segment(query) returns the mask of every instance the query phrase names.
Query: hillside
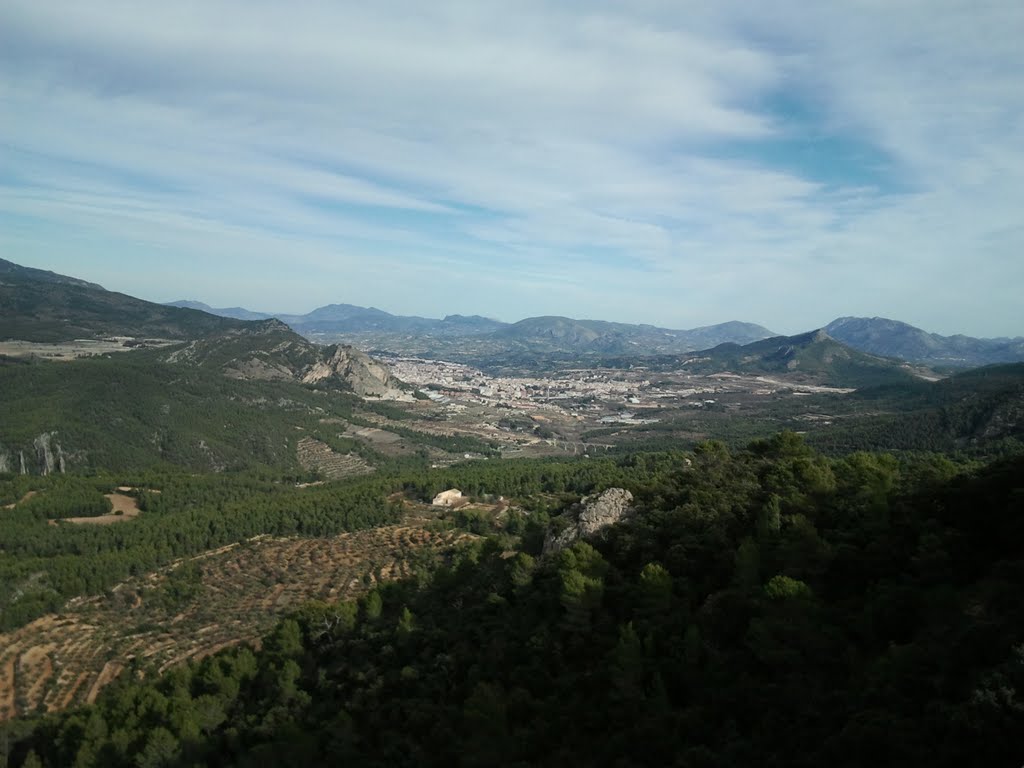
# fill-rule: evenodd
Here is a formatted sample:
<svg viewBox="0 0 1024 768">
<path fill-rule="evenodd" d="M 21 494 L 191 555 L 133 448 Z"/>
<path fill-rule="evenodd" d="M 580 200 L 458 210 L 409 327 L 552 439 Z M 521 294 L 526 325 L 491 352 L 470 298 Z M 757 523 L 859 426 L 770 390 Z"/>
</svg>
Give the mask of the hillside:
<svg viewBox="0 0 1024 768">
<path fill-rule="evenodd" d="M 833 414 L 841 414 L 835 427 L 814 434 L 808 438 L 816 446 L 839 453 L 871 446 L 876 449 L 974 453 L 983 452 L 989 455 L 1012 454 L 1024 448 L 1024 363 L 984 367 L 960 373 L 938 382 L 909 382 L 864 388 L 851 395 L 842 404 L 830 403 L 826 405 Z"/>
<path fill-rule="evenodd" d="M 822 330 L 789 337 L 775 337 L 741 345 L 728 343 L 695 353 L 682 363 L 685 370 L 704 373 L 723 372 L 754 374 L 787 374 L 796 380 L 836 387 L 853 388 L 911 381 L 915 380 L 914 372 L 906 365 L 896 360 L 865 354 L 837 341 Z"/>
<path fill-rule="evenodd" d="M 832 337 L 860 351 L 933 366 L 964 368 L 1007 362 L 1024 361 L 1024 338 L 1006 339 L 979 339 L 962 335 L 944 336 L 927 332 L 903 322 L 883 318 L 841 317 L 832 322 L 824 328 Z"/>
<path fill-rule="evenodd" d="M 166 464 L 210 471 L 261 465 L 296 468 L 298 442 L 305 436 L 318 435 L 322 418 L 348 418 L 361 398 L 412 400 L 384 366 L 351 347 L 317 347 L 275 319 L 248 324 L 173 347 L 60 363 L 25 361 L 0 363 L 0 387 L 5 395 L 0 404 L 0 471 L 46 473 L 99 468 L 138 468 Z"/>
<path fill-rule="evenodd" d="M 241 326 L 239 321 L 220 317 L 196 310 L 160 305 L 104 289 L 99 285 L 53 273 L 25 267 L 0 259 L 0 340 L 13 339 L 47 343 L 114 336 L 167 339 L 188 339 Z"/>
<path fill-rule="evenodd" d="M 79 472 L 90 469 L 125 469 L 172 465 L 199 471 L 217 471 L 264 465 L 297 469 L 296 450 L 299 438 L 316 430 L 321 416 L 344 416 L 353 405 L 339 396 L 330 400 L 299 384 L 279 381 L 240 381 L 223 376 L 220 372 L 165 363 L 135 352 L 113 358 L 86 359 L 67 363 L 0 363 L 0 387 L 5 395 L 0 401 L 0 470 L 36 474 L 65 470 Z"/>
<path fill-rule="evenodd" d="M 1015 703 L 1024 684 L 1024 616 L 1019 599 L 1022 523 L 1019 458 L 968 471 L 936 457 L 901 463 L 889 456 L 863 453 L 832 462 L 809 451 L 794 436 L 784 434 L 733 453 L 712 442 L 697 450 L 549 467 L 543 475 L 465 467 L 444 479 L 506 493 L 512 487 L 560 501 L 553 512 L 568 508 L 581 494 L 616 486 L 632 491 L 631 519 L 551 556 L 540 556 L 538 535 L 549 524 L 548 505 L 522 497 L 526 513 L 450 517 L 490 535 L 401 583 L 380 585 L 357 600 L 307 605 L 266 634 L 259 649 L 243 645 L 160 676 L 136 662 L 90 706 L 26 723 L 14 745 L 14 765 L 232 765 L 491 766 L 495 765 L 734 766 L 1017 766 L 1024 713 Z M 422 498 L 438 486 L 405 478 L 405 487 Z"/>
<path fill-rule="evenodd" d="M 411 399 L 391 376 L 387 368 L 356 349 L 341 345 L 324 347 L 311 343 L 279 320 L 271 319 L 251 323 L 246 326 L 192 341 L 180 347 L 159 352 L 156 357 L 167 363 L 218 371 L 231 378 L 252 381 L 278 381 L 320 385 L 351 391 L 360 396 L 390 399 Z"/>
</svg>

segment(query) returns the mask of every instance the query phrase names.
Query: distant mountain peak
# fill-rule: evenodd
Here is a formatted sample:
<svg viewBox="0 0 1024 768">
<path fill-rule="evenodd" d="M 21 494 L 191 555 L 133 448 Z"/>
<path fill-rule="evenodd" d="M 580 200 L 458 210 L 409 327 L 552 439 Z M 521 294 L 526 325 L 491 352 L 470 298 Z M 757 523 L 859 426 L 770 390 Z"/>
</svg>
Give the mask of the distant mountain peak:
<svg viewBox="0 0 1024 768">
<path fill-rule="evenodd" d="M 792 336 L 777 336 L 742 345 L 727 343 L 699 352 L 684 365 L 692 370 L 703 373 L 724 372 L 754 374 L 787 374 L 799 381 L 845 388 L 854 388 L 907 381 L 914 379 L 914 374 L 898 361 L 860 352 L 836 340 L 822 328 Z"/>
<path fill-rule="evenodd" d="M 979 339 L 961 335 L 943 336 L 927 332 L 901 321 L 878 317 L 867 318 L 846 316 L 838 318 L 825 327 L 834 338 L 860 351 L 902 359 L 909 362 L 952 367 L 971 367 L 995 363 L 1012 362 L 1024 360 L 1024 339 Z"/>
</svg>

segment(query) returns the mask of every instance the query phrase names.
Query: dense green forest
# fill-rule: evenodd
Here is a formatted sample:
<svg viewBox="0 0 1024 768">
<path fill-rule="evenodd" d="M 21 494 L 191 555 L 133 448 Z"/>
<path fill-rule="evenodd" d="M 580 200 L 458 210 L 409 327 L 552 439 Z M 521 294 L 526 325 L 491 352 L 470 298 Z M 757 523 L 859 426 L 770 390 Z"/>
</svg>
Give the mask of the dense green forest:
<svg viewBox="0 0 1024 768">
<path fill-rule="evenodd" d="M 453 484 L 472 494 L 501 494 L 521 500 L 521 509 L 494 519 L 452 518 L 488 534 L 419 578 L 378 588 L 356 603 L 310 605 L 278 626 L 257 650 L 242 646 L 163 675 L 125 674 L 91 706 L 18 724 L 12 735 L 12 764 L 37 766 L 498 765 L 860 766 L 864 765 L 1019 766 L 1024 755 L 1024 606 L 1019 599 L 1024 577 L 1024 458 L 956 464 L 940 456 L 855 453 L 840 459 L 822 457 L 789 432 L 735 451 L 713 441 L 690 452 L 675 451 L 597 461 L 478 463 L 436 473 L 412 472 L 316 489 L 307 508 L 257 476 L 231 483 L 163 478 L 164 493 L 145 496 L 150 528 L 134 524 L 101 535 L 166 535 L 158 546 L 222 525 L 227 537 L 262 527 L 297 533 L 338 529 L 355 509 L 378 510 L 356 524 L 389 515 L 380 493 L 397 487 L 422 498 Z M 539 548 L 550 519 L 580 495 L 615 486 L 633 491 L 637 514 L 597 538 L 543 558 Z M 43 538 L 36 556 L 61 558 L 59 542 Z"/>
</svg>

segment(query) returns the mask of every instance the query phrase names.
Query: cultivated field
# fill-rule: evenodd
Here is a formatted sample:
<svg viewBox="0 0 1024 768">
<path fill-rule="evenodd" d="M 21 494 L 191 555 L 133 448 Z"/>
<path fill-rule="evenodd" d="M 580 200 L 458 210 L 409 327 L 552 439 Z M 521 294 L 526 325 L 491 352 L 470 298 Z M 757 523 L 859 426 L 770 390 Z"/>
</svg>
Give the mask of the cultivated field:
<svg viewBox="0 0 1024 768">
<path fill-rule="evenodd" d="M 62 522 L 91 525 L 106 525 L 114 523 L 127 521 L 140 515 L 141 511 L 135 498 L 121 493 L 104 494 L 112 505 L 112 512 L 106 515 L 87 517 L 76 517 L 64 518 Z M 52 524 L 57 524 L 57 521 L 51 521 Z"/>
<path fill-rule="evenodd" d="M 198 659 L 239 642 L 255 642 L 284 614 L 311 600 L 333 601 L 355 597 L 380 582 L 412 575 L 414 559 L 427 553 L 447 550 L 470 535 L 460 531 L 432 532 L 424 527 L 427 517 L 396 525 L 320 539 L 284 539 L 263 537 L 203 554 L 191 560 L 202 570 L 198 594 L 183 605 L 168 606 L 162 595 L 170 573 L 182 562 L 160 572 L 125 582 L 99 597 L 71 600 L 60 615 L 49 615 L 15 631 L 0 635 L 0 720 L 36 711 L 52 711 L 91 700 L 126 668 L 137 666 L 162 670 L 190 659 Z"/>
<path fill-rule="evenodd" d="M 306 470 L 318 470 L 325 479 L 336 480 L 370 473 L 374 471 L 374 467 L 354 453 L 341 454 L 334 451 L 325 443 L 310 437 L 304 437 L 297 443 L 297 457 L 300 464 Z"/>
<path fill-rule="evenodd" d="M 174 340 L 156 339 L 138 339 L 131 337 L 111 337 L 102 339 L 82 339 L 59 343 L 49 343 L 14 340 L 0 341 L 0 355 L 15 357 L 35 357 L 55 361 L 65 361 L 120 352 L 126 352 L 141 348 L 157 348 L 180 343 Z"/>
</svg>

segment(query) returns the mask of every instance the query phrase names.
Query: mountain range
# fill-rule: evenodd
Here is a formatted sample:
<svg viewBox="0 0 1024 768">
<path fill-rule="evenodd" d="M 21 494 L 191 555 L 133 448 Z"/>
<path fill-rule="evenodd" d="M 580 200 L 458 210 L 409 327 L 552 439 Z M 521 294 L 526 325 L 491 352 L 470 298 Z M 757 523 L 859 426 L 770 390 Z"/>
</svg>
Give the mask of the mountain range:
<svg viewBox="0 0 1024 768">
<path fill-rule="evenodd" d="M 556 316 L 530 317 L 511 324 L 480 316 L 448 315 L 441 319 L 395 315 L 379 309 L 348 304 L 330 304 L 303 315 L 266 313 L 238 307 L 216 308 L 197 301 L 179 301 L 161 305 L 106 290 L 95 283 L 24 266 L 0 259 L 0 339 L 16 339 L 42 343 L 123 335 L 184 341 L 244 327 L 245 323 L 276 318 L 307 338 L 320 343 L 345 342 L 367 349 L 393 353 L 444 356 L 453 360 L 482 363 L 505 359 L 513 360 L 545 355 L 582 356 L 594 358 L 685 354 L 726 344 L 743 345 L 781 337 L 760 325 L 735 321 L 686 330 Z M 940 368 L 966 368 L 996 363 L 1024 361 L 1024 338 L 979 339 L 961 335 L 940 336 L 899 321 L 882 318 L 840 317 L 823 328 L 830 338 L 862 353 Z"/>
<path fill-rule="evenodd" d="M 762 326 L 734 321 L 688 330 L 675 330 L 643 324 L 631 324 L 553 316 L 530 317 L 511 324 L 479 316 L 449 315 L 441 319 L 396 315 L 372 307 L 368 308 L 347 304 L 334 304 L 318 308 L 305 315 L 274 314 L 255 312 L 242 308 L 215 308 L 196 301 L 175 301 L 168 306 L 197 309 L 226 317 L 249 320 L 275 317 L 305 336 L 319 340 L 342 340 L 396 352 L 410 351 L 458 355 L 461 350 L 453 348 L 455 341 L 471 338 L 477 348 L 486 340 L 486 350 L 476 349 L 473 354 L 478 358 L 484 353 L 491 356 L 519 352 L 601 354 L 671 354 L 707 348 L 725 342 L 746 343 L 776 335 Z"/>
<path fill-rule="evenodd" d="M 710 349 L 723 343 L 746 344 L 779 336 L 758 324 L 733 321 L 686 330 L 675 330 L 643 324 L 631 324 L 553 316 L 530 317 L 511 324 L 478 316 L 449 315 L 441 319 L 395 315 L 379 309 L 332 303 L 304 315 L 263 313 L 241 308 L 215 308 L 198 301 L 175 301 L 170 306 L 195 309 L 233 319 L 250 320 L 276 317 L 307 337 L 319 340 L 344 341 L 389 352 L 447 356 L 476 362 L 526 353 L 610 355 L 614 356 L 676 354 Z M 861 352 L 927 366 L 953 369 L 1024 360 L 1024 337 L 988 339 L 960 335 L 946 336 L 930 333 L 900 321 L 877 317 L 839 317 L 823 328 L 831 338 Z"/>
<path fill-rule="evenodd" d="M 316 343 L 330 338 L 309 333 L 309 327 L 354 327 L 356 339 L 424 338 L 456 357 L 487 359 L 534 377 L 548 367 L 639 368 L 699 377 L 722 373 L 764 377 L 768 387 L 826 386 L 867 392 L 886 389 L 885 413 L 907 413 L 898 447 L 959 445 L 955 440 L 1012 438 L 1020 424 L 1020 365 L 1008 372 L 985 400 L 961 397 L 953 404 L 931 402 L 942 390 L 930 388 L 930 371 L 885 355 L 858 350 L 823 329 L 793 336 L 769 336 L 761 326 L 735 322 L 686 331 L 559 317 L 537 317 L 510 324 L 479 317 L 452 315 L 441 320 L 397 316 L 372 308 L 333 304 L 304 317 L 305 337 L 281 320 L 235 308 L 238 317 L 217 317 L 195 306 L 169 307 L 108 291 L 93 283 L 0 261 L 0 338 L 34 340 L 36 351 L 0 353 L 0 471 L 42 472 L 65 466 L 143 467 L 166 463 L 195 468 L 214 469 L 259 464 L 294 467 L 301 437 L 338 441 L 337 430 L 323 426 L 339 418 L 352 422 L 352 409 L 394 408 L 380 399 L 412 401 L 417 395 L 390 374 L 387 366 L 349 345 Z M 124 354 L 47 365 L 30 356 L 47 356 L 47 342 L 109 337 L 162 338 L 162 344 Z M 876 408 L 875 394 L 853 408 L 860 432 L 851 432 L 859 443 L 881 445 L 890 431 L 883 415 L 877 425 L 862 418 Z M 837 336 L 860 327 L 847 318 L 833 325 Z M 436 438 L 413 431 L 406 436 L 415 444 Z M 964 379 L 955 392 L 969 391 L 979 379 Z M 912 328 L 900 324 L 896 330 L 913 339 Z"/>
</svg>

